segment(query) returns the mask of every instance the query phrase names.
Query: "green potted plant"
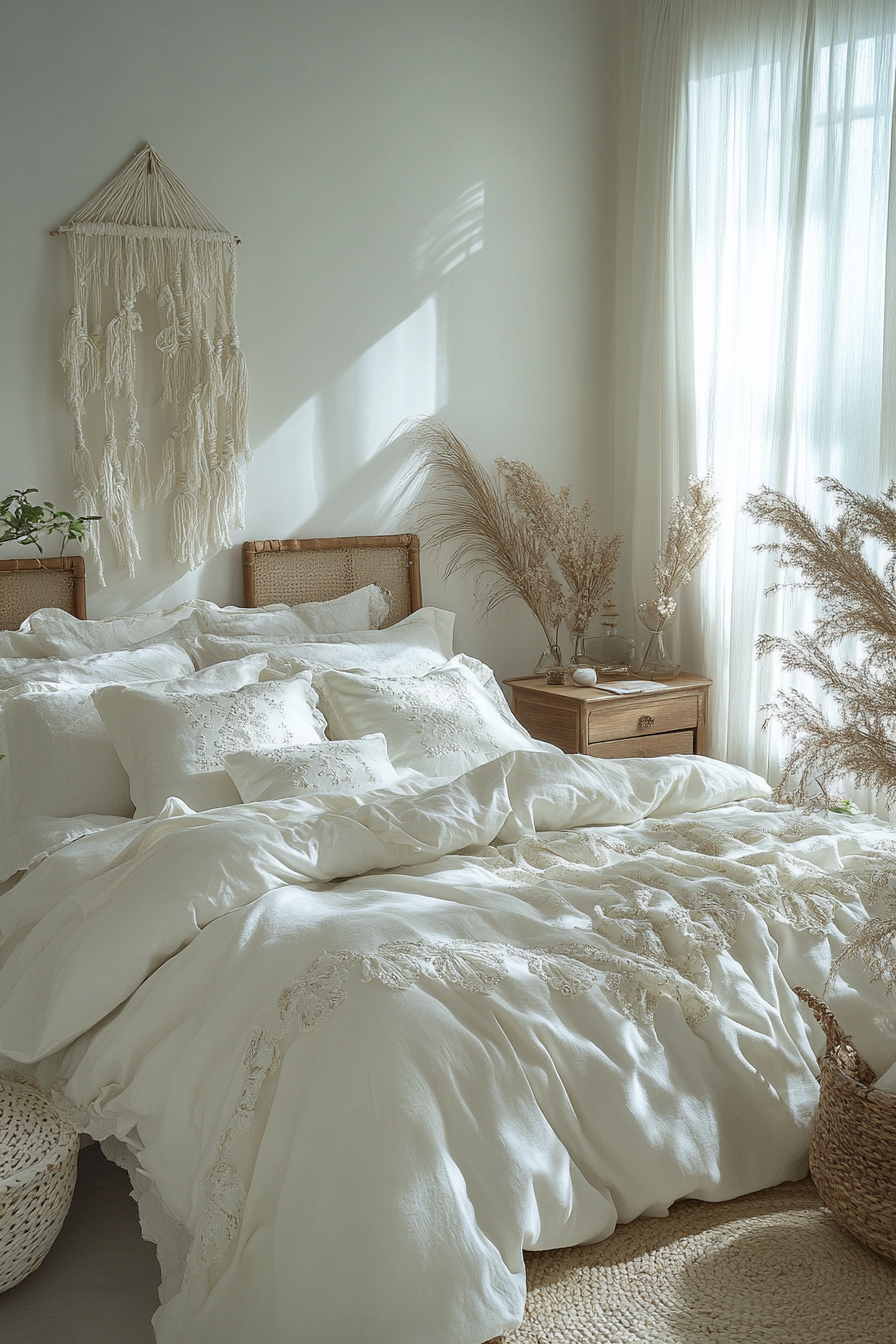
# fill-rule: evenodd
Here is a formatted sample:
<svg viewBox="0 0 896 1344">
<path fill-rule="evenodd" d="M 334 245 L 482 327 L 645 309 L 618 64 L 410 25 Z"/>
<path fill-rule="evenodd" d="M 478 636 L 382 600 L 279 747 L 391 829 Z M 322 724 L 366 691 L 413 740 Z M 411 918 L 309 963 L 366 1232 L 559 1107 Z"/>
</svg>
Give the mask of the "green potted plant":
<svg viewBox="0 0 896 1344">
<path fill-rule="evenodd" d="M 91 522 L 99 520 L 99 515 L 77 516 L 65 510 L 59 510 L 51 501 L 35 502 L 28 497 L 37 493 L 36 486 L 22 490 L 15 490 L 0 502 L 0 544 L 10 541 L 33 546 L 42 554 L 41 538 L 56 533 L 61 536 L 60 556 L 64 553 L 65 545 L 71 541 L 82 542 Z"/>
<path fill-rule="evenodd" d="M 30 497 L 37 494 L 37 487 L 15 490 L 0 501 L 0 543 L 13 542 L 37 549 L 38 557 L 0 560 L 0 629 L 16 629 L 31 612 L 42 606 L 58 606 L 82 618 L 86 615 L 85 576 L 83 555 L 63 555 L 67 543 L 84 541 L 92 523 L 99 519 L 95 515 L 78 516 L 68 511 L 59 509 L 50 501 L 38 502 Z M 42 539 L 57 534 L 61 539 L 59 556 L 44 558 Z"/>
</svg>

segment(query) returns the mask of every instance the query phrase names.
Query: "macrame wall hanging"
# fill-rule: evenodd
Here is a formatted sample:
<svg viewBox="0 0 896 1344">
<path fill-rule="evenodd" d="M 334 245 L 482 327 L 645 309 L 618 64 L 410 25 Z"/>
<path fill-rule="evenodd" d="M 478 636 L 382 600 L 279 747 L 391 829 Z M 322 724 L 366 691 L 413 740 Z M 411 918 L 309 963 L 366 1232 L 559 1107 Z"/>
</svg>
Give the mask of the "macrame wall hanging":
<svg viewBox="0 0 896 1344">
<path fill-rule="evenodd" d="M 241 465 L 251 457 L 247 434 L 248 376 L 236 329 L 236 239 L 167 167 L 149 144 L 57 233 L 66 233 L 71 254 L 73 293 L 60 358 L 65 371 L 65 396 L 74 420 L 73 464 L 77 505 L 84 514 L 101 514 L 119 564 L 132 578 L 139 553 L 133 514 L 151 501 L 171 501 L 170 545 L 173 559 L 191 569 L 230 543 L 230 528 L 242 528 L 245 488 Z M 136 387 L 140 318 L 135 302 L 144 293 L 159 307 L 162 328 L 155 342 L 161 357 L 161 405 L 171 405 L 174 422 L 164 448 L 154 491 L 139 423 Z M 92 395 L 101 400 L 104 441 L 92 454 L 86 440 L 85 411 Z M 97 522 L 90 533 L 100 584 L 104 583 Z"/>
</svg>

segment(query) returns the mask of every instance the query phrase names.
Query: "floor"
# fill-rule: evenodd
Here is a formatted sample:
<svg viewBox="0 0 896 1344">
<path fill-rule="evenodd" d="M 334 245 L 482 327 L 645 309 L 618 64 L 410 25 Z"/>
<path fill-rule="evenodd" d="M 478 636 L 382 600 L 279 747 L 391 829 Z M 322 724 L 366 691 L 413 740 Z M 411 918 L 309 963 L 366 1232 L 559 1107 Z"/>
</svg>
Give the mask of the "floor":
<svg viewBox="0 0 896 1344">
<path fill-rule="evenodd" d="M 90 1144 L 80 1152 L 78 1179 L 72 1205 L 64 1226 L 41 1266 L 20 1284 L 0 1295 L 0 1341 L 4 1344 L 153 1344 L 154 1336 L 150 1320 L 158 1305 L 159 1270 L 152 1244 L 142 1239 L 135 1202 L 130 1197 L 130 1183 L 126 1173 L 105 1158 L 98 1144 Z"/>
</svg>

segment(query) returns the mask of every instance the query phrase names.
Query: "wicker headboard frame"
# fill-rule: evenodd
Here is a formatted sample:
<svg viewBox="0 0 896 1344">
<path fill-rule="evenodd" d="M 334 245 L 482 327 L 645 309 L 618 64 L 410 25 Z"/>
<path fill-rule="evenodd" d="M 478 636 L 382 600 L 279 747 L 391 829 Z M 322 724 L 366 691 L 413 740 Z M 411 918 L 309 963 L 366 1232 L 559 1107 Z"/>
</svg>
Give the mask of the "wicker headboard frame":
<svg viewBox="0 0 896 1344">
<path fill-rule="evenodd" d="M 41 607 L 58 607 L 81 619 L 86 619 L 86 594 L 85 561 L 82 555 L 60 557 L 11 559 L 0 561 L 0 629 L 9 630 L 17 629 L 25 618 Z"/>
<path fill-rule="evenodd" d="M 410 533 L 385 536 L 349 537 L 247 541 L 242 546 L 244 603 L 247 608 L 280 601 L 291 605 L 334 598 L 374 582 L 392 594 L 390 613 L 385 625 L 390 625 L 422 607 L 418 538 Z"/>
</svg>

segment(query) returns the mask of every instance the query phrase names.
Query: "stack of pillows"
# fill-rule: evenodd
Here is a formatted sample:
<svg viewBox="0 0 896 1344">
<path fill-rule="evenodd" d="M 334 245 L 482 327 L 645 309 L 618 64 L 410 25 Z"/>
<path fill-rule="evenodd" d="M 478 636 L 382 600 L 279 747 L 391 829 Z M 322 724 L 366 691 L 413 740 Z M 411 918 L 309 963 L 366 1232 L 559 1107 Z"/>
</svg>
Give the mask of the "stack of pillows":
<svg viewBox="0 0 896 1344">
<path fill-rule="evenodd" d="M 172 609 L 81 621 L 53 608 L 35 612 L 17 632 L 0 632 L 0 816 L 0 882 L 92 829 L 130 818 L 155 817 L 173 796 L 195 811 L 318 793 L 362 794 L 412 776 L 447 778 L 512 750 L 556 750 L 534 741 L 513 717 L 490 670 L 472 658 L 453 655 L 453 614 L 428 607 L 387 628 L 388 596 L 374 584 L 332 601 L 260 608 L 223 608 L 196 600 Z"/>
</svg>

